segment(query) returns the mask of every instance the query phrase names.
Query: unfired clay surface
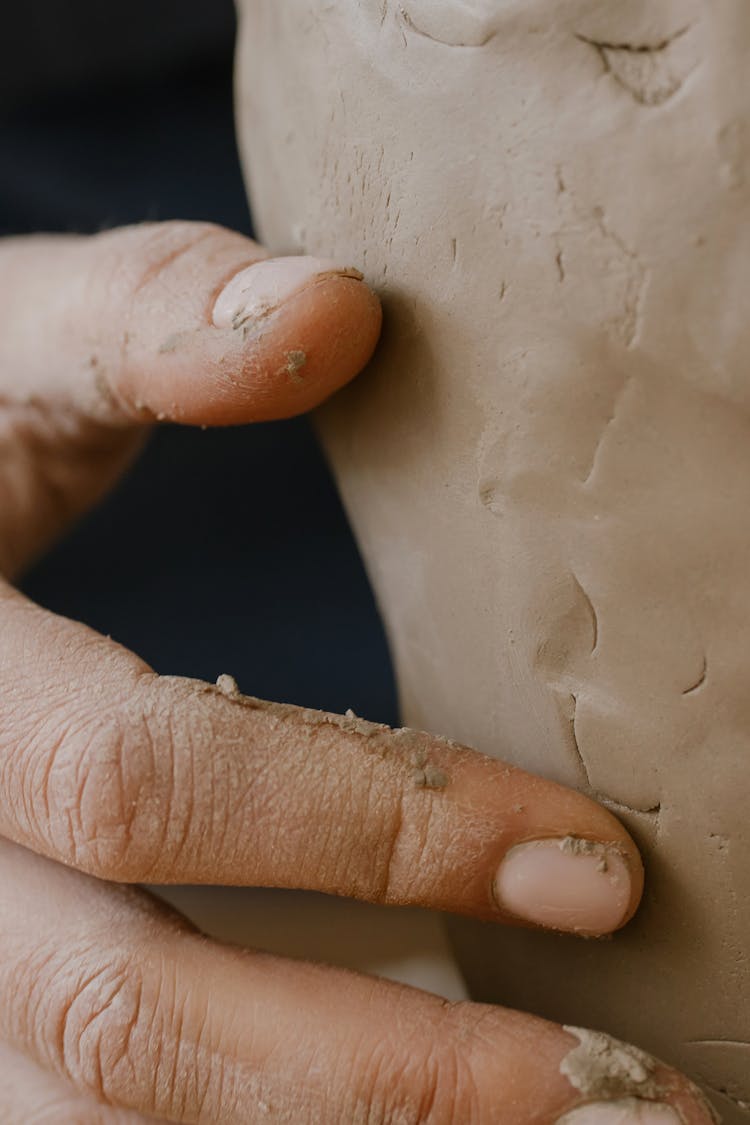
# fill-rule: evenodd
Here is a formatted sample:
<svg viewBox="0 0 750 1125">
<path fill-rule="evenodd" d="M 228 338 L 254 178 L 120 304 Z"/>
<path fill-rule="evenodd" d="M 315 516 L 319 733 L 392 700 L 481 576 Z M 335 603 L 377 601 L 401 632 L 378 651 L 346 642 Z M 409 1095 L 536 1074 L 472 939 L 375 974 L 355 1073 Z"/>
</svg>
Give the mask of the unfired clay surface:
<svg viewBox="0 0 750 1125">
<path fill-rule="evenodd" d="M 245 0 L 239 65 L 241 138 L 261 233 L 274 251 L 311 252 L 358 264 L 384 297 L 388 326 L 374 367 L 324 410 L 321 426 L 384 613 L 397 667 L 405 720 L 589 791 L 622 816 L 646 851 L 649 877 L 646 902 L 635 923 L 611 942 L 589 942 L 456 922 L 455 942 L 476 995 L 607 1031 L 682 1066 L 712 1091 L 728 1122 L 747 1122 L 750 1112 L 750 639 L 750 4 L 738 0 Z"/>
</svg>

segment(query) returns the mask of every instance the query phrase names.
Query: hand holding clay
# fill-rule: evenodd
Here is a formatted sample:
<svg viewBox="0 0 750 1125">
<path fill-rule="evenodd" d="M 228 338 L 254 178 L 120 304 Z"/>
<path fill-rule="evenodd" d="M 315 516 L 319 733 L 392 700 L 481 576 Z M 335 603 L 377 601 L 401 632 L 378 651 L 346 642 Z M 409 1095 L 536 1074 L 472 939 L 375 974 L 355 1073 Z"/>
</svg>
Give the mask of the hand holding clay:
<svg viewBox="0 0 750 1125">
<path fill-rule="evenodd" d="M 157 675 L 133 654 L 76 623 L 46 613 L 3 582 L 0 593 L 0 1117 L 5 1125 L 42 1121 L 245 1123 L 249 1121 L 534 1122 L 696 1124 L 710 1119 L 685 1080 L 631 1048 L 518 1013 L 474 1004 L 449 1005 L 410 988 L 207 942 L 181 918 L 123 883 L 191 882 L 304 887 L 372 901 L 422 905 L 495 920 L 595 935 L 617 930 L 634 912 L 643 886 L 638 852 L 620 823 L 586 797 L 438 738 L 242 697 L 228 676 L 215 685 Z M 0 417 L 4 442 L 0 473 L 0 561 L 9 577 L 105 490 L 132 458 L 154 419 L 217 425 L 284 417 L 309 409 L 356 374 L 374 349 L 380 325 L 379 304 L 355 271 L 310 258 L 270 260 L 247 239 L 211 226 L 165 223 L 84 238 L 20 239 L 0 244 Z"/>
</svg>

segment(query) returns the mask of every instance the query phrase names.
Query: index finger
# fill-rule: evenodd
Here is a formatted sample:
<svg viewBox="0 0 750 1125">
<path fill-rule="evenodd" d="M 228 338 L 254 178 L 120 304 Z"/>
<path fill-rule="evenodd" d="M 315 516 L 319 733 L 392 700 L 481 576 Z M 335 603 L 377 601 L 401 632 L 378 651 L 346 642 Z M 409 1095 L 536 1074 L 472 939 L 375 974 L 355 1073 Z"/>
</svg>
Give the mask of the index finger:
<svg viewBox="0 0 750 1125">
<path fill-rule="evenodd" d="M 638 851 L 622 825 L 610 813 L 582 795 L 435 736 L 243 697 L 228 678 L 217 687 L 197 681 L 156 675 L 137 657 L 81 625 L 50 615 L 5 586 L 0 595 L 0 833 L 43 854 L 102 878 L 123 882 L 193 882 L 307 888 L 375 902 L 421 905 L 489 919 L 539 925 L 588 935 L 612 932 L 627 921 L 639 902 L 643 876 Z"/>
</svg>

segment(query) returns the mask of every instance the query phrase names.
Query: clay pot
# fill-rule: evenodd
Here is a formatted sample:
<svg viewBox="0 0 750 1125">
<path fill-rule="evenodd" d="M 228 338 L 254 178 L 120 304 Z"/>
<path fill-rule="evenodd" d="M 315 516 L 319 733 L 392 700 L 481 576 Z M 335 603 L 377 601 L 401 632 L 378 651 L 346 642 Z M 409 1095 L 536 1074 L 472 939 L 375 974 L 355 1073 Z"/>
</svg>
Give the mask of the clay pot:
<svg viewBox="0 0 750 1125">
<path fill-rule="evenodd" d="M 548 0 L 246 0 L 238 68 L 241 142 L 259 230 L 273 251 L 308 252 L 358 264 L 383 297 L 388 321 L 373 367 L 320 413 L 320 428 L 369 568 L 390 637 L 406 724 L 433 730 L 590 792 L 623 818 L 644 849 L 649 874 L 646 901 L 635 922 L 612 941 L 596 942 L 455 922 L 454 944 L 475 995 L 572 1023 L 604 1029 L 675 1063 L 705 1085 L 729 1122 L 745 1122 L 750 1104 L 750 818 L 750 319 L 747 310 L 750 275 L 750 8 L 744 0 L 556 4 Z"/>
</svg>

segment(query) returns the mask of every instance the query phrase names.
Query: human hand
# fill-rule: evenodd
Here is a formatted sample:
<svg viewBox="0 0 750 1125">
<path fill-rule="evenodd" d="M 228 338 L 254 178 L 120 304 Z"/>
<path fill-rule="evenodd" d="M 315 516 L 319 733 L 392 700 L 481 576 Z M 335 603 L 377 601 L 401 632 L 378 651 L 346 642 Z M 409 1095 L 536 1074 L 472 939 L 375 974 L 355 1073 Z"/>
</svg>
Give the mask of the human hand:
<svg viewBox="0 0 750 1125">
<path fill-rule="evenodd" d="M 710 1121 L 684 1079 L 623 1049 L 584 1067 L 602 1044 L 533 1017 L 477 1004 L 451 1004 L 400 985 L 211 943 L 148 895 L 121 884 L 192 882 L 302 887 L 384 903 L 415 904 L 517 924 L 540 924 L 589 935 L 611 932 L 631 917 L 641 895 L 642 873 L 636 849 L 620 823 L 587 798 L 437 738 L 242 697 L 228 680 L 218 686 L 156 674 L 134 655 L 81 625 L 45 613 L 2 580 L 0 590 L 0 1114 L 3 1125 L 159 1121 L 210 1123 L 492 1122 L 545 1125 L 572 1113 L 570 1125 Z M 310 408 L 356 374 L 373 349 L 381 323 L 378 302 L 354 273 L 308 260 L 253 266 L 263 251 L 236 234 L 201 224 L 168 224 L 127 229 L 89 238 L 14 239 L 0 244 L 0 567 L 12 576 L 115 480 L 155 419 L 216 425 L 283 417 Z M 610 1099 L 598 1112 L 577 1106 Z"/>
</svg>

